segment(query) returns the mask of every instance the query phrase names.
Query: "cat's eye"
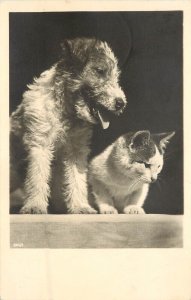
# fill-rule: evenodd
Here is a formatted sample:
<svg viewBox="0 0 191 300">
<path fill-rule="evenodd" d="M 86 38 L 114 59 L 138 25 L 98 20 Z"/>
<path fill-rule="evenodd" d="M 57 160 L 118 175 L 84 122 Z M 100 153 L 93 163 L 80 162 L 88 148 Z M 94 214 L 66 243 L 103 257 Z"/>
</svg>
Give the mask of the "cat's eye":
<svg viewBox="0 0 191 300">
<path fill-rule="evenodd" d="M 151 164 L 145 163 L 144 162 L 145 168 L 150 168 Z"/>
<path fill-rule="evenodd" d="M 146 163 L 143 161 L 137 161 L 137 163 L 144 164 L 145 168 L 150 168 L 151 164 Z"/>
</svg>

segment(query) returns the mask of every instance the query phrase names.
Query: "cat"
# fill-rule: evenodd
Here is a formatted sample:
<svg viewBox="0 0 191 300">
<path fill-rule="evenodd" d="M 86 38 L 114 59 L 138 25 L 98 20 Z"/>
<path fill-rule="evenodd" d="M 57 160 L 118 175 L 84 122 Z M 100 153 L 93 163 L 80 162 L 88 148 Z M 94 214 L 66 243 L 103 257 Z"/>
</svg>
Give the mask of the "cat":
<svg viewBox="0 0 191 300">
<path fill-rule="evenodd" d="M 89 165 L 88 176 L 91 190 L 94 200 L 94 206 L 96 206 L 100 214 L 115 214 L 119 213 L 132 214 L 144 214 L 145 212 L 143 208 L 142 208 L 148 194 L 150 184 L 156 180 L 163 167 L 164 159 L 164 153 L 169 140 L 174 136 L 175 132 L 156 134 L 152 134 L 147 130 L 128 133 L 121 136 L 111 145 L 106 148 L 103 152 L 94 158 L 92 160 Z"/>
</svg>

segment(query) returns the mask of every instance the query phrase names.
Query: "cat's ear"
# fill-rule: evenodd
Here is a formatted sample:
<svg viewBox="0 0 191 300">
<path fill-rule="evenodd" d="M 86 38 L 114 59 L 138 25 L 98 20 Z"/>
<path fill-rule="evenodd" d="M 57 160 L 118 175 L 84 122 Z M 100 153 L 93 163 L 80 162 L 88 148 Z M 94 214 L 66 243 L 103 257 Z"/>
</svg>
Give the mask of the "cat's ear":
<svg viewBox="0 0 191 300">
<path fill-rule="evenodd" d="M 150 140 L 150 132 L 147 130 L 143 130 L 145 131 L 139 131 L 134 134 L 131 139 L 131 141 L 129 147 L 132 152 L 135 152 L 137 148 L 143 147 L 149 144 Z"/>
<path fill-rule="evenodd" d="M 168 144 L 170 140 L 175 134 L 174 130 L 173 132 L 161 133 L 157 135 L 157 137 L 159 141 L 159 147 L 163 150 L 165 150 L 167 145 L 168 145 Z"/>
</svg>

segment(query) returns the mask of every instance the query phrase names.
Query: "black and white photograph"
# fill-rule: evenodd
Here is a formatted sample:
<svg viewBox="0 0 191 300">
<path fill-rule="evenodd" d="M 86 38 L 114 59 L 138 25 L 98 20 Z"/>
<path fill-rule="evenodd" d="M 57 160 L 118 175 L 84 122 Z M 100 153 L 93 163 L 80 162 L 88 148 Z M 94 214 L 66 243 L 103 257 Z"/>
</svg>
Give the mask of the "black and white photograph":
<svg viewBox="0 0 191 300">
<path fill-rule="evenodd" d="M 83 12 L 9 13 L 10 105 L 10 202 L 11 224 L 10 233 L 11 247 L 34 248 L 182 248 L 182 216 L 184 211 L 183 184 L 183 11 L 177 11 L 124 11 L 122 12 Z"/>
<path fill-rule="evenodd" d="M 191 167 L 191 141 L 190 137 L 191 119 L 190 89 L 191 69 L 191 1 L 137 0 L 91 0 L 27 1 L 17 0 L 9 1 L 1 0 L 0 5 L 0 97 L 1 101 L 0 122 L 0 299 L 5 300 L 127 300 L 191 300 Z"/>
</svg>

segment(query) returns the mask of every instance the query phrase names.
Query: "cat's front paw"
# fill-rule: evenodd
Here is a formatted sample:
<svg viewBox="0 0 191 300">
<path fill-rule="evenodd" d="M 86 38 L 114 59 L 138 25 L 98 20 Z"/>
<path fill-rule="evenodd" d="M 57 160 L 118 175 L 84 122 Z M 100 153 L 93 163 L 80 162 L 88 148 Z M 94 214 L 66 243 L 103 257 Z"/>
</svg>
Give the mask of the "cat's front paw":
<svg viewBox="0 0 191 300">
<path fill-rule="evenodd" d="M 128 205 L 130 206 L 126 206 L 124 209 L 124 213 L 127 214 L 145 214 L 145 211 L 143 210 L 144 209 L 136 205 Z"/>
<path fill-rule="evenodd" d="M 108 204 L 103 204 L 99 205 L 99 213 L 102 214 L 118 214 L 118 211 L 112 206 Z"/>
</svg>

